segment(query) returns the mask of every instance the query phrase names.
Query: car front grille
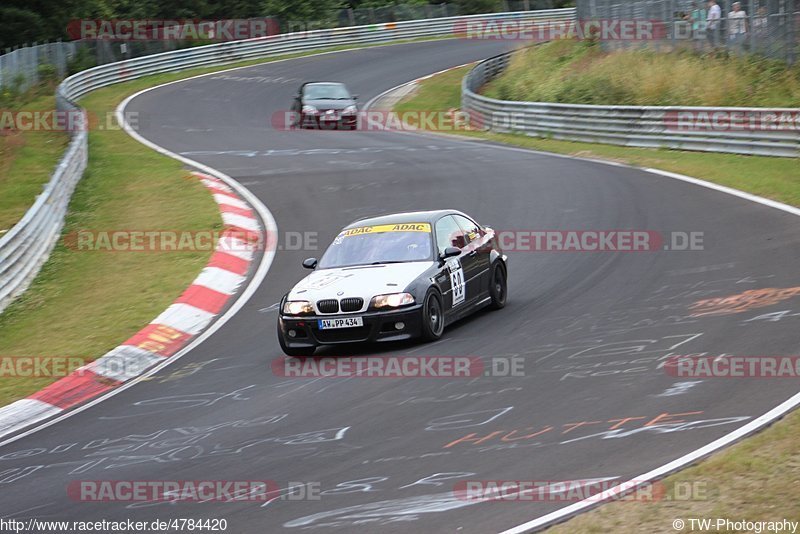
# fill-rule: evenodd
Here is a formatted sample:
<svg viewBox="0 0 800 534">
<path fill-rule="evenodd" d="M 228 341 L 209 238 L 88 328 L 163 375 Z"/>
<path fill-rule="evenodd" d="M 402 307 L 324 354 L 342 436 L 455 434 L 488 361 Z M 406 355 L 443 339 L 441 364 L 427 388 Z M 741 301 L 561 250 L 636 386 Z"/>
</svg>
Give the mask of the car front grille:
<svg viewBox="0 0 800 534">
<path fill-rule="evenodd" d="M 341 310 L 344 312 L 350 312 L 359 311 L 363 307 L 364 301 L 361 297 L 356 297 L 354 298 L 345 298 L 341 299 Z"/>
<path fill-rule="evenodd" d="M 339 302 L 335 299 L 325 299 L 317 301 L 317 308 L 320 313 L 337 313 L 339 310 Z"/>
</svg>

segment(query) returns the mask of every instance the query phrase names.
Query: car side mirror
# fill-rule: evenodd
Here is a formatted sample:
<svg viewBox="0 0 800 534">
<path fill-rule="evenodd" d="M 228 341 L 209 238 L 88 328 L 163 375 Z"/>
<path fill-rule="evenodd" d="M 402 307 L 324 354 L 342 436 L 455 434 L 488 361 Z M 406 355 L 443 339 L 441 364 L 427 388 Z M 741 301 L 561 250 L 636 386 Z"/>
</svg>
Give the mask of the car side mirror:
<svg viewBox="0 0 800 534">
<path fill-rule="evenodd" d="M 306 258 L 302 263 L 303 267 L 309 269 L 315 269 L 319 261 L 315 258 Z"/>
<path fill-rule="evenodd" d="M 359 95 L 355 94 L 350 96 L 352 97 L 353 101 L 354 100 L 358 99 Z"/>
<path fill-rule="evenodd" d="M 458 256 L 462 253 L 460 249 L 456 247 L 450 246 L 451 247 L 446 247 L 441 256 L 442 259 L 445 259 L 453 257 Z"/>
</svg>

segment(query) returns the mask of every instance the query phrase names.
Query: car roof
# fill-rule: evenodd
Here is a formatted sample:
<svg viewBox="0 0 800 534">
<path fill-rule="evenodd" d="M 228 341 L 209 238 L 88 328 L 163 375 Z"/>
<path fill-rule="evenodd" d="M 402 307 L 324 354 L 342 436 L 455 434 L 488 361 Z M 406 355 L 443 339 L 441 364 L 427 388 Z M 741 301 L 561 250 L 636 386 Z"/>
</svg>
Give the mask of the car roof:
<svg viewBox="0 0 800 534">
<path fill-rule="evenodd" d="M 416 223 L 423 222 L 434 223 L 443 216 L 453 214 L 466 215 L 459 211 L 450 209 L 444 209 L 442 210 L 420 211 L 396 213 L 360 219 L 353 222 L 344 228 L 347 229 L 356 227 L 389 224 Z"/>
<path fill-rule="evenodd" d="M 345 84 L 341 82 L 329 81 L 314 81 L 310 82 L 303 83 L 303 87 L 310 85 L 337 85 L 344 86 Z"/>
</svg>

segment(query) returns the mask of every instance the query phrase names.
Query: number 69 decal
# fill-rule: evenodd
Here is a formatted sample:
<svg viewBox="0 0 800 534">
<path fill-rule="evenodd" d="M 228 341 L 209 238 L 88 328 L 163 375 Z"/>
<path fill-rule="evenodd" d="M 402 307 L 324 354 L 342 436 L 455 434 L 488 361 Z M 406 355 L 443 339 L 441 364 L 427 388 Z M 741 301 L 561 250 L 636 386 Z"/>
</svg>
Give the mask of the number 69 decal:
<svg viewBox="0 0 800 534">
<path fill-rule="evenodd" d="M 452 289 L 452 306 L 454 307 L 465 301 L 465 289 L 463 269 L 459 261 L 456 259 L 447 263 Z"/>
</svg>

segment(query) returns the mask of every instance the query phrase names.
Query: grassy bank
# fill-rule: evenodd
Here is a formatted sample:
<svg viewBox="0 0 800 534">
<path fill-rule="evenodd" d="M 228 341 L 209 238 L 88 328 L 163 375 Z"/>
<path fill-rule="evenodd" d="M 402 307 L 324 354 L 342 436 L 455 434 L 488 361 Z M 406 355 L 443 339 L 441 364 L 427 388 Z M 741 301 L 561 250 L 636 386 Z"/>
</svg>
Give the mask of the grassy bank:
<svg viewBox="0 0 800 534">
<path fill-rule="evenodd" d="M 12 227 L 32 204 L 57 164 L 69 141 L 67 133 L 61 131 L 43 130 L 16 131 L 8 129 L 0 133 L 0 236 Z M 55 109 L 55 100 L 52 86 L 44 86 L 13 99 L 1 99 L 0 112 L 5 115 L 0 127 L 7 126 L 14 113 L 23 112 L 45 112 Z"/>
<path fill-rule="evenodd" d="M 795 159 L 678 151 L 623 147 L 535 138 L 522 135 L 458 131 L 463 135 L 516 145 L 537 150 L 617 161 L 637 166 L 657 168 L 688 175 L 746 191 L 800 207 L 800 162 Z M 414 95 L 400 103 L 396 109 L 400 112 L 419 110 L 446 110 L 460 107 L 460 82 L 470 66 L 447 72 L 422 82 Z"/>
<path fill-rule="evenodd" d="M 689 518 L 729 518 L 733 520 L 761 521 L 800 520 L 800 502 L 795 496 L 797 483 L 800 478 L 800 412 L 794 412 L 764 431 L 666 479 L 664 488 L 693 488 L 693 493 L 678 496 L 669 492 L 664 499 L 653 502 L 623 501 L 604 505 L 548 530 L 555 533 L 656 532 L 691 532 Z M 478 139 L 489 140 L 544 151 L 611 160 L 644 167 L 653 167 L 689 175 L 800 206 L 800 163 L 797 159 L 758 157 L 631 148 L 540 139 L 511 134 L 500 135 L 482 132 L 457 132 Z M 423 81 L 417 91 L 396 106 L 398 112 L 418 110 L 449 110 L 460 106 L 460 82 L 469 67 L 445 73 Z M 684 521 L 682 530 L 673 527 L 674 520 Z M 729 532 L 724 529 L 708 532 Z"/>
<path fill-rule="evenodd" d="M 800 63 L 791 68 L 779 61 L 751 57 L 701 55 L 688 51 L 665 54 L 650 50 L 633 50 L 608 53 L 584 41 L 562 40 L 530 48 L 513 56 L 508 70 L 485 87 L 485 94 L 495 98 L 510 100 L 556 102 L 603 105 L 656 105 L 778 107 L 800 107 Z"/>
</svg>

